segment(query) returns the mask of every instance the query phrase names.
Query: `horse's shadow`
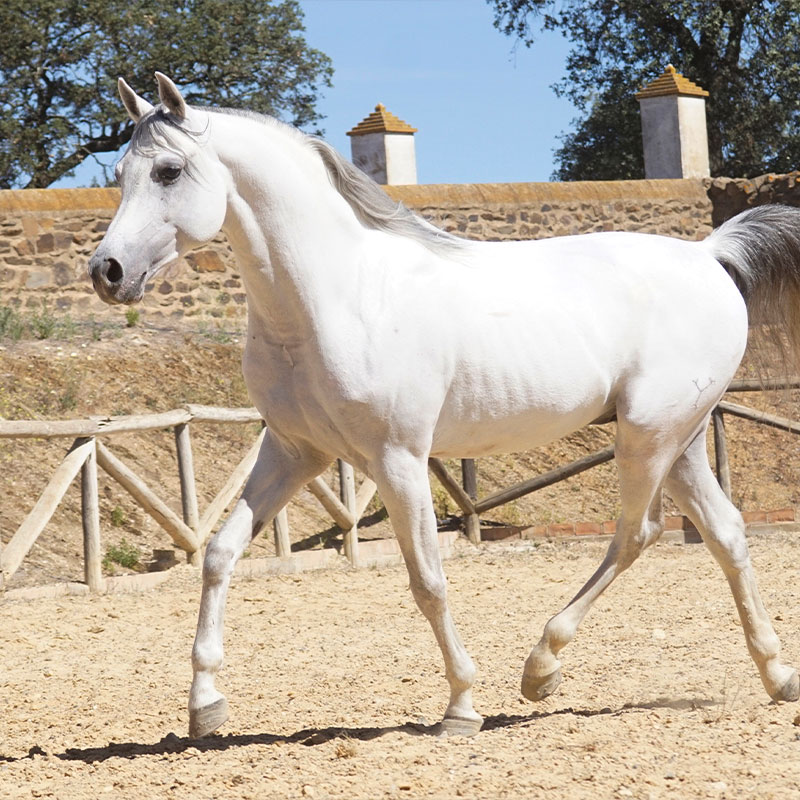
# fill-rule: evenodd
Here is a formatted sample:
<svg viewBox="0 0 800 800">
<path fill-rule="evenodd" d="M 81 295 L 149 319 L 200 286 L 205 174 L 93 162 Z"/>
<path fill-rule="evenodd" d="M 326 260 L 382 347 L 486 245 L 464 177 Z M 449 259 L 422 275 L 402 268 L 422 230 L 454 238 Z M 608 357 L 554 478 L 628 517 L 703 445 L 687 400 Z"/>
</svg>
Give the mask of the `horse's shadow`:
<svg viewBox="0 0 800 800">
<path fill-rule="evenodd" d="M 272 733 L 215 735 L 199 740 L 170 733 L 156 743 L 124 742 L 111 742 L 103 747 L 69 748 L 52 756 L 67 761 L 79 761 L 89 764 L 102 762 L 112 758 L 132 759 L 144 756 L 177 754 L 192 749 L 202 752 L 222 751 L 255 745 L 292 744 L 315 746 L 337 739 L 368 741 L 396 732 L 416 736 L 423 735 L 436 736 L 439 732 L 439 724 L 408 723 L 398 726 L 376 727 L 333 727 L 304 729 L 286 736 Z M 616 709 L 608 707 L 597 709 L 577 709 L 570 707 L 521 715 L 496 714 L 485 718 L 482 732 L 513 727 L 525 727 L 538 721 L 563 715 L 587 718 L 604 715 L 613 716 L 662 708 L 677 710 L 692 710 L 715 705 L 715 701 L 704 699 L 679 699 L 659 698 L 654 701 L 636 704 L 626 704 Z M 0 756 L 0 762 L 13 762 L 48 754 L 35 744 L 24 757 Z"/>
</svg>

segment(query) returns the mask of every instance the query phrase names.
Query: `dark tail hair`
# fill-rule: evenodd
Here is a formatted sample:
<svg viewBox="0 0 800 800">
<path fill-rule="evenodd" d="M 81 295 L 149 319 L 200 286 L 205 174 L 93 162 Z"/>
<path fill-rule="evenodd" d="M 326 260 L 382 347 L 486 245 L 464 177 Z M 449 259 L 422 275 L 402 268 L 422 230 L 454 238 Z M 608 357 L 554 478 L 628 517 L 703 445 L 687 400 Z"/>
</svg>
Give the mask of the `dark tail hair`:
<svg viewBox="0 0 800 800">
<path fill-rule="evenodd" d="M 764 205 L 743 212 L 722 224 L 703 243 L 729 273 L 745 299 L 751 323 L 767 329 L 770 338 L 778 344 L 785 365 L 800 360 L 800 209 L 782 205 Z M 788 337 L 791 353 L 787 353 L 781 333 Z"/>
</svg>

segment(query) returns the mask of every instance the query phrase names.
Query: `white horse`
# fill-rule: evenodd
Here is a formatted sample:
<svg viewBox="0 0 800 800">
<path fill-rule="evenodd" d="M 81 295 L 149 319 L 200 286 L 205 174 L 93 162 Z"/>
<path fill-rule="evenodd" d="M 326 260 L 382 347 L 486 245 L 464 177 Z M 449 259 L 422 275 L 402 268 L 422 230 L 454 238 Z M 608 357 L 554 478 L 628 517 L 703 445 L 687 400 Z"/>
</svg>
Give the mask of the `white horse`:
<svg viewBox="0 0 800 800">
<path fill-rule="evenodd" d="M 136 303 L 159 270 L 223 230 L 237 258 L 247 294 L 249 318 L 243 369 L 250 396 L 269 426 L 257 463 L 232 514 L 207 547 L 189 703 L 191 736 L 209 735 L 227 719 L 227 701 L 213 684 L 223 658 L 223 615 L 231 572 L 251 538 L 307 483 L 337 457 L 345 458 L 377 482 L 409 571 L 411 589 L 443 652 L 450 695 L 441 728 L 444 733 L 475 734 L 483 723 L 471 700 L 476 671 L 448 610 L 427 472 L 428 457 L 473 457 L 537 447 L 601 418 L 617 417 L 616 457 L 623 508 L 614 537 L 599 568 L 571 602 L 548 622 L 525 664 L 521 692 L 534 701 L 552 693 L 560 681 L 559 655 L 598 596 L 663 531 L 662 488 L 666 489 L 697 527 L 730 583 L 750 652 L 769 696 L 779 701 L 799 698 L 798 673 L 779 659 L 779 642 L 758 593 L 740 514 L 726 498 L 709 468 L 705 445 L 710 413 L 726 389 L 746 348 L 749 307 L 772 309 L 788 324 L 795 343 L 799 341 L 796 310 L 800 301 L 800 211 L 777 206 L 754 209 L 728 222 L 701 243 L 630 233 L 605 233 L 514 243 L 473 243 L 445 234 L 390 201 L 380 188 L 326 145 L 272 119 L 247 113 L 189 107 L 169 78 L 157 73 L 160 104 L 154 108 L 120 80 L 121 99 L 136 125 L 130 146 L 117 167 L 122 203 L 88 268 L 99 296 L 111 303 Z"/>
</svg>

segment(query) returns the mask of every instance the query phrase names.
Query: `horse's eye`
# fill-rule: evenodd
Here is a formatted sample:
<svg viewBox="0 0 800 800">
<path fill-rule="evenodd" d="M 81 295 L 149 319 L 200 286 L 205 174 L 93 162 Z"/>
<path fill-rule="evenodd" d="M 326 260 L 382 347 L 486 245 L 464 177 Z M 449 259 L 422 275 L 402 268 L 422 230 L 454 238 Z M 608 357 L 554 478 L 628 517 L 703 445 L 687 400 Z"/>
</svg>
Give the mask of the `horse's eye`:
<svg viewBox="0 0 800 800">
<path fill-rule="evenodd" d="M 173 183 L 180 176 L 182 169 L 180 166 L 174 165 L 167 165 L 160 167 L 157 171 L 157 176 L 160 181 L 165 184 Z"/>
</svg>

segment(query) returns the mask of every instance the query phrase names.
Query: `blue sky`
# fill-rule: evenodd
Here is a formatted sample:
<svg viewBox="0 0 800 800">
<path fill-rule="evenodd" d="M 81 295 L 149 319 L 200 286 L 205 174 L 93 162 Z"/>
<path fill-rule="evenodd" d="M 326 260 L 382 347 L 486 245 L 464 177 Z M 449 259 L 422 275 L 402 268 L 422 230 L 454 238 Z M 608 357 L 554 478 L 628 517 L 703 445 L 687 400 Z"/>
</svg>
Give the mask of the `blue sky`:
<svg viewBox="0 0 800 800">
<path fill-rule="evenodd" d="M 569 101 L 556 98 L 550 86 L 563 76 L 568 46 L 559 33 L 542 34 L 533 48 L 514 47 L 514 41 L 493 28 L 493 9 L 483 0 L 302 0 L 308 43 L 326 53 L 334 62 L 334 84 L 318 107 L 327 117 L 323 123 L 328 141 L 349 157 L 350 141 L 344 133 L 369 114 L 378 102 L 416 128 L 417 169 L 419 183 L 548 181 L 554 169 L 553 152 L 558 145 L 558 134 L 568 129 L 576 113 Z"/>
<path fill-rule="evenodd" d="M 519 45 L 493 28 L 493 9 L 483 0 L 299 0 L 305 15 L 307 43 L 329 55 L 334 67 L 333 85 L 319 102 L 327 141 L 350 158 L 350 140 L 345 134 L 381 102 L 387 109 L 419 130 L 416 136 L 418 183 L 520 182 L 549 180 L 554 168 L 553 150 L 559 145 L 557 136 L 568 129 L 576 113 L 569 101 L 557 98 L 550 87 L 563 76 L 568 45 L 558 33 L 541 34 L 532 49 Z M 86 185 L 98 171 L 89 161 L 73 178 L 60 181 L 59 186 Z M 133 87 L 147 96 L 146 87 Z"/>
</svg>

